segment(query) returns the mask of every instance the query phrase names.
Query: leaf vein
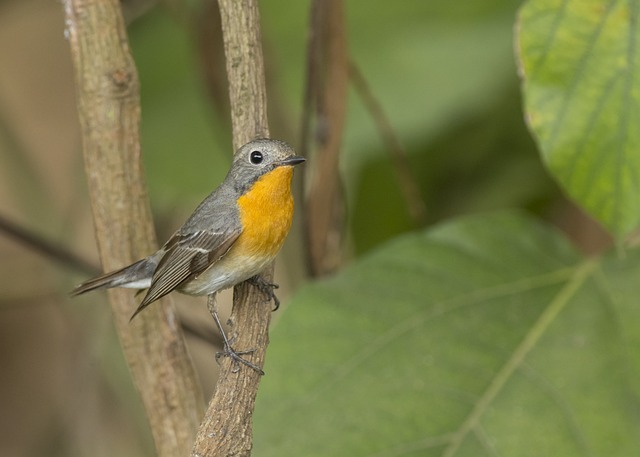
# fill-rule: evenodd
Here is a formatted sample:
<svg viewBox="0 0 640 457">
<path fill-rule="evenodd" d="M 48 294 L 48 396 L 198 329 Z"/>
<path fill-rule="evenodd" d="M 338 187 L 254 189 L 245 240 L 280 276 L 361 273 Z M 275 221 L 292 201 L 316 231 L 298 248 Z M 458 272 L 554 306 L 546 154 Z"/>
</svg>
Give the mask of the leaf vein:
<svg viewBox="0 0 640 457">
<path fill-rule="evenodd" d="M 460 427 L 454 434 L 454 438 L 448 447 L 443 452 L 443 457 L 453 457 L 455 453 L 469 433 L 474 430 L 482 416 L 516 370 L 523 362 L 527 354 L 533 349 L 549 326 L 553 323 L 558 315 L 590 276 L 597 265 L 597 259 L 591 259 L 580 264 L 567 283 L 551 301 L 511 356 L 497 373 Z"/>
</svg>

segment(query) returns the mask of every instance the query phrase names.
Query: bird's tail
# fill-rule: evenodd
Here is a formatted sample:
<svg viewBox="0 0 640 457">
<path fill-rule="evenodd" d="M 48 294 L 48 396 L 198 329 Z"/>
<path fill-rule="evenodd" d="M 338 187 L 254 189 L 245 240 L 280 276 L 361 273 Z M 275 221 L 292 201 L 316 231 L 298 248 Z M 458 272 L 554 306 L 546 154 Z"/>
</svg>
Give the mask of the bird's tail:
<svg viewBox="0 0 640 457">
<path fill-rule="evenodd" d="M 92 279 L 88 280 L 74 288 L 71 292 L 73 296 L 101 288 L 123 287 L 127 288 L 144 289 L 149 287 L 151 283 L 151 279 L 157 265 L 152 258 L 148 257 L 121 269 L 113 271 Z"/>
</svg>

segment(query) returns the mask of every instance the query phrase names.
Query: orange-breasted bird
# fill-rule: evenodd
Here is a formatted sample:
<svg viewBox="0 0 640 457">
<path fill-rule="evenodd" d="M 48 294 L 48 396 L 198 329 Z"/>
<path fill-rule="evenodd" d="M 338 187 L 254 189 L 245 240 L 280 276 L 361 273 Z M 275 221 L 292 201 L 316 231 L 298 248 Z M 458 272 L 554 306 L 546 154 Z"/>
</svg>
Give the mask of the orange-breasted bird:
<svg viewBox="0 0 640 457">
<path fill-rule="evenodd" d="M 249 280 L 278 305 L 273 289 L 275 285 L 266 283 L 259 274 L 273 261 L 282 246 L 291 226 L 294 207 L 291 186 L 294 166 L 305 161 L 285 142 L 269 139 L 257 139 L 246 144 L 236 151 L 231 168 L 221 185 L 205 198 L 183 225 L 157 252 L 128 266 L 82 283 L 72 291 L 75 296 L 98 288 L 122 287 L 148 290 L 133 315 L 132 319 L 149 304 L 174 290 L 191 295 L 210 295 L 209 308 L 225 340 L 225 354 L 261 372 L 259 368 L 241 357 L 231 348 L 218 318 L 213 298 L 216 292 Z"/>
</svg>

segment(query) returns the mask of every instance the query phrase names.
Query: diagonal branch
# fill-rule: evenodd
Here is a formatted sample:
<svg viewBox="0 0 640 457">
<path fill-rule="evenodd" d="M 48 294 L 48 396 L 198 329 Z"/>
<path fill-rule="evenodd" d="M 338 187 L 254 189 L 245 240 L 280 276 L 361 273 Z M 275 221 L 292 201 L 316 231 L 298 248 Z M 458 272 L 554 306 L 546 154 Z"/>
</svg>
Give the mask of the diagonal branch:
<svg viewBox="0 0 640 457">
<path fill-rule="evenodd" d="M 222 24 L 231 110 L 234 149 L 257 137 L 268 137 L 264 68 L 257 0 L 219 0 Z M 210 403 L 197 437 L 192 453 L 193 457 L 231 456 L 250 456 L 252 444 L 252 417 L 260 376 L 257 371 L 249 369 L 234 370 L 234 365 L 228 357 L 221 361 L 220 374 L 214 395 Z M 231 335 L 237 347 L 256 349 L 250 360 L 259 366 L 263 366 L 268 337 L 268 330 L 271 314 L 271 306 L 257 289 L 244 284 L 235 287 L 233 309 L 229 322 L 231 326 Z M 265 279 L 270 280 L 273 274 L 273 265 L 264 273 Z"/>
<path fill-rule="evenodd" d="M 390 154 L 398 180 L 398 184 L 406 202 L 410 214 L 415 224 L 419 226 L 426 226 L 427 216 L 426 206 L 420 192 L 418 181 L 412 170 L 407 154 L 391 124 L 382 106 L 373 93 L 366 79 L 354 61 L 349 63 L 349 73 L 351 81 L 374 121 L 382 139 Z"/>
<path fill-rule="evenodd" d="M 4 216 L 0 214 L 0 233 L 4 233 L 18 241 L 30 249 L 69 268 L 84 272 L 89 275 L 96 275 L 100 274 L 100 270 L 94 265 L 61 246 L 48 241 L 34 232 L 29 230 L 10 220 Z"/>
<path fill-rule="evenodd" d="M 155 250 L 155 237 L 142 173 L 139 134 L 140 113 L 138 76 L 129 48 L 119 0 L 64 0 L 66 33 L 69 40 L 76 79 L 78 108 L 82 131 L 83 149 L 98 245 L 104 270 L 110 270 L 123 266 Z M 130 291 L 113 289 L 108 292 L 120 341 L 135 384 L 141 395 L 159 456 L 171 457 L 186 455 L 191 447 L 203 405 L 201 392 L 192 364 L 169 299 L 163 300 L 130 325 L 129 318 L 136 306 L 135 297 Z"/>
</svg>

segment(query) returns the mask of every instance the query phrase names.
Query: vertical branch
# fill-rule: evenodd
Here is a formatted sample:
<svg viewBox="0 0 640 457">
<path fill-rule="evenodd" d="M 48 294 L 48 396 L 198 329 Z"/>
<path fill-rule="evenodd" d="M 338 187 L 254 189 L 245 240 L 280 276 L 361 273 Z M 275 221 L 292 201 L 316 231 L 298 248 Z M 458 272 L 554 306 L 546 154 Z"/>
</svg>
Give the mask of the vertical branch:
<svg viewBox="0 0 640 457">
<path fill-rule="evenodd" d="M 129 48 L 119 0 L 65 0 L 66 32 L 70 44 L 77 88 L 78 109 L 82 130 L 83 150 L 99 251 L 105 271 L 121 267 L 155 250 L 155 237 L 142 173 L 139 140 L 140 109 L 138 76 Z M 129 318 L 138 305 L 131 291 L 114 289 L 108 292 L 120 341 L 135 384 L 141 395 L 159 456 L 171 457 L 185 455 L 190 450 L 203 406 L 201 391 L 186 347 L 169 300 L 165 298 L 130 324 Z"/>
<path fill-rule="evenodd" d="M 234 149 L 257 137 L 268 137 L 268 131 L 263 58 L 257 0 L 219 0 L 221 15 L 231 107 Z M 255 370 L 247 369 L 234 370 L 234 365 L 229 358 L 223 358 L 217 386 L 198 434 L 192 453 L 193 457 L 231 456 L 249 456 L 252 448 L 252 417 L 260 376 Z M 263 365 L 268 338 L 268 330 L 271 314 L 271 304 L 265 304 L 262 294 L 245 283 L 235 287 L 233 308 L 229 322 L 235 347 L 256 349 L 250 360 L 259 366 Z M 269 281 L 273 273 L 273 265 L 263 273 Z"/>
<path fill-rule="evenodd" d="M 258 6 L 256 0 L 219 0 L 224 43 L 230 102 L 234 150 L 253 139 L 261 137 L 265 138 L 269 136 L 267 116 L 267 100 Z"/>
<path fill-rule="evenodd" d="M 343 205 L 338 166 L 340 149 L 345 120 L 348 79 L 348 66 L 343 4 L 342 0 L 314 0 L 311 10 L 311 27 L 308 57 L 308 71 L 302 127 L 302 137 L 303 147 L 308 147 L 311 117 L 310 113 L 315 107 L 316 113 L 315 140 L 319 146 L 315 154 L 315 163 L 309 186 L 305 209 L 305 231 L 308 243 L 309 266 L 312 274 L 317 276 L 328 273 L 336 269 L 341 263 L 341 246 L 343 234 Z"/>
</svg>

